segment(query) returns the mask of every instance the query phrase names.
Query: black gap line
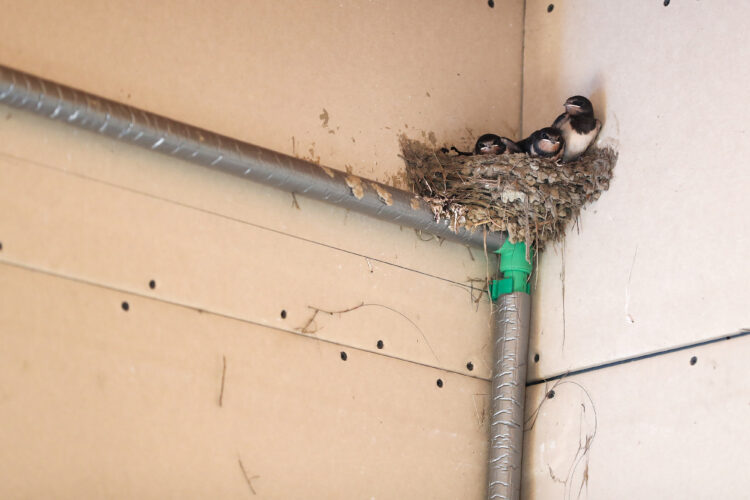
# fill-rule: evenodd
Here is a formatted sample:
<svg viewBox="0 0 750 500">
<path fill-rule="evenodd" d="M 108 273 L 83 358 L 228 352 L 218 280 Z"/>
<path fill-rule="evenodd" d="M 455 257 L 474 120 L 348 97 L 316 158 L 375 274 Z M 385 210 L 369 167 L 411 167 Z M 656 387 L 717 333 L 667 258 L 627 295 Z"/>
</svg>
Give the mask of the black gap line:
<svg viewBox="0 0 750 500">
<path fill-rule="evenodd" d="M 364 353 L 409 363 L 419 366 L 472 379 L 490 382 L 490 378 L 465 373 L 451 369 L 409 359 L 382 352 L 366 350 L 352 345 L 318 337 L 313 334 L 306 334 L 293 330 L 283 328 L 235 316 L 161 298 L 143 294 L 139 292 L 127 290 L 77 277 L 65 275 L 54 271 L 32 267 L 26 264 L 0 259 L 0 264 L 18 268 L 31 272 L 42 274 L 69 281 L 136 297 L 149 301 L 153 301 L 193 311 L 197 311 L 225 319 L 256 326 L 336 346 L 342 347 Z"/>
<path fill-rule="evenodd" d="M 203 213 L 256 228 L 341 252 L 364 258 L 400 269 L 460 286 L 471 291 L 471 286 L 463 283 L 386 261 L 324 243 L 288 233 L 231 216 L 206 209 L 189 205 L 183 202 L 161 197 L 153 194 L 86 175 L 78 172 L 74 172 L 36 161 L 12 155 L 1 151 L 0 156 L 21 162 L 52 170 L 58 173 L 75 177 L 108 186 L 145 197 Z M 285 191 L 277 190 L 280 194 Z"/>
<path fill-rule="evenodd" d="M 736 333 L 694 343 L 637 356 L 607 363 L 564 373 L 553 376 L 526 382 L 526 387 L 532 386 L 582 374 L 596 371 L 616 366 L 661 356 L 672 353 L 730 340 L 750 335 L 750 329 L 743 329 Z"/>
</svg>

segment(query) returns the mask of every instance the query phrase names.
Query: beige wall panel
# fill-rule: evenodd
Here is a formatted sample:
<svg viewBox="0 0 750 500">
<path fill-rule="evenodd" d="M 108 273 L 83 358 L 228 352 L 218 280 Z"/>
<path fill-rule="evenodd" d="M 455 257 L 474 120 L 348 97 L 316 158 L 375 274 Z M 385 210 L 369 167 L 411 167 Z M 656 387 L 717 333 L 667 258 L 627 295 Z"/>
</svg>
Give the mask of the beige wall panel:
<svg viewBox="0 0 750 500">
<path fill-rule="evenodd" d="M 240 459 L 259 498 L 481 498 L 484 493 L 487 430 L 478 417 L 475 401 L 488 391 L 487 382 L 356 350 L 348 350 L 348 361 L 341 361 L 338 346 L 164 303 L 152 298 L 140 297 L 0 264 L 0 407 L 0 467 L 3 471 L 0 494 L 4 498 L 254 498 L 239 466 Z M 226 360 L 222 406 L 218 404 L 221 392 L 223 356 Z M 441 390 L 434 383 L 439 376 L 446 382 Z M 119 305 L 126 299 L 131 306 L 127 313 Z"/>
<path fill-rule="evenodd" d="M 383 340 L 387 354 L 468 374 L 467 362 L 474 362 L 476 376 L 489 377 L 489 309 L 485 300 L 475 304 L 467 287 L 400 268 L 369 262 L 365 258 L 108 185 L 5 157 L 0 159 L 0 233 L 3 243 L 2 260 L 136 293 L 154 295 L 173 302 L 288 330 L 314 334 L 324 339 L 373 351 L 378 340 Z M 327 311 L 345 311 L 365 304 L 356 310 L 334 315 L 319 313 L 311 323 L 314 307 Z M 154 278 L 157 289 L 149 291 L 148 282 Z"/>
<path fill-rule="evenodd" d="M 539 377 L 731 333 L 750 324 L 748 283 L 750 279 L 747 197 L 750 186 L 747 96 L 750 76 L 750 36 L 745 20 L 750 16 L 750 4 L 739 2 L 673 2 L 666 8 L 661 1 L 641 3 L 582 1 L 556 2 L 553 12 L 547 13 L 548 2 L 528 1 L 526 15 L 524 113 L 524 132 L 550 124 L 561 110 L 564 99 L 572 94 L 589 94 L 604 125 L 600 140 L 619 144 L 620 158 L 610 190 L 581 216 L 580 233 L 571 231 L 564 251 L 565 300 L 563 305 L 560 275 L 563 270 L 561 249 L 546 251 L 541 257 L 535 294 L 530 354 L 540 353 L 540 363 L 532 366 L 530 377 Z"/>
<path fill-rule="evenodd" d="M 81 175 L 281 232 L 384 262 L 461 283 L 470 278 L 483 278 L 487 273 L 487 263 L 481 250 L 468 251 L 463 245 L 439 241 L 430 235 L 417 235 L 414 230 L 383 222 L 324 203 L 296 196 L 300 210 L 293 208 L 290 194 L 124 144 L 4 106 L 0 106 L 0 154 Z M 496 259 L 491 255 L 490 269 L 496 269 Z"/>
<path fill-rule="evenodd" d="M 750 400 L 748 396 L 747 361 L 750 350 L 750 335 L 591 372 L 543 385 L 532 386 L 527 391 L 527 431 L 525 436 L 523 497 L 529 499 L 688 499 L 703 500 L 747 498 L 750 482 L 747 470 L 750 459 L 750 435 L 746 429 L 750 418 Z M 545 399 L 545 391 L 554 390 L 554 397 Z"/>
<path fill-rule="evenodd" d="M 7 4 L 0 22 L 5 41 L 0 48 L 0 63 L 281 152 L 309 157 L 341 169 L 348 165 L 360 175 L 385 181 L 401 172 L 403 163 L 398 159 L 397 132 L 434 132 L 439 140 L 458 141 L 470 126 L 476 135 L 490 130 L 514 136 L 519 126 L 523 1 L 496 2 L 494 10 L 485 2 L 332 0 L 311 2 L 276 1 L 152 2 L 145 0 L 115 2 L 42 0 Z"/>
</svg>

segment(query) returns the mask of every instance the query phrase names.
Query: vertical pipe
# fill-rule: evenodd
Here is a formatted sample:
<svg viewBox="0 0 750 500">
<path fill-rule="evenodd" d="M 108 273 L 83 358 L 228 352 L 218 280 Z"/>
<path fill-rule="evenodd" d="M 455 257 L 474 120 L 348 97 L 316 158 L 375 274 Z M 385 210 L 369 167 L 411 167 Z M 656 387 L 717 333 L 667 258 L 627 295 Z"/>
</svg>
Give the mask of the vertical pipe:
<svg viewBox="0 0 750 500">
<path fill-rule="evenodd" d="M 493 500 L 516 500 L 520 498 L 523 433 L 526 374 L 531 297 L 525 292 L 515 292 L 499 296 L 495 306 L 493 326 L 494 356 L 491 397 L 490 442 L 488 481 L 488 499 Z"/>
</svg>

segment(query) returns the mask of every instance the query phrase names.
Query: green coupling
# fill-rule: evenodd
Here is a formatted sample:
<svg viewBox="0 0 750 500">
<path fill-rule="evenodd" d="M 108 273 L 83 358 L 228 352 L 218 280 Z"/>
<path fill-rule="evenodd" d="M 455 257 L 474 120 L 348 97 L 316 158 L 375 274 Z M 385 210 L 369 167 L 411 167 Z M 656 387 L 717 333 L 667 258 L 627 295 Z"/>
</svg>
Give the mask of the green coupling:
<svg viewBox="0 0 750 500">
<path fill-rule="evenodd" d="M 495 252 L 500 254 L 500 261 L 499 268 L 503 278 L 498 280 L 493 280 L 490 285 L 490 292 L 492 300 L 495 301 L 501 295 L 516 292 L 530 293 L 529 277 L 533 267 L 530 261 L 526 257 L 526 245 L 524 242 L 510 243 L 507 239 L 500 249 Z M 533 259 L 533 247 L 529 252 L 529 259 Z"/>
</svg>

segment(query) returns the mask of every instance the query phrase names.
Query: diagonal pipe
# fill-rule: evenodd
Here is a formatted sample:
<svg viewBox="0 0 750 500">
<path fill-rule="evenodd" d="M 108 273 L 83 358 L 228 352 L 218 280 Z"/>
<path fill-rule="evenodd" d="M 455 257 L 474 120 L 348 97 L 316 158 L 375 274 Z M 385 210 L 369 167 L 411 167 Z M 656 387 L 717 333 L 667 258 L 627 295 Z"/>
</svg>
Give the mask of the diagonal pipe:
<svg viewBox="0 0 750 500">
<path fill-rule="evenodd" d="M 202 166 L 218 170 L 283 190 L 330 203 L 383 220 L 406 226 L 474 247 L 485 248 L 489 251 L 498 250 L 506 238 L 501 233 L 486 233 L 471 232 L 464 229 L 452 230 L 448 220 L 436 220 L 428 205 L 413 194 L 390 186 L 233 139 L 65 86 L 16 70 L 0 66 L 0 103 L 31 112 Z"/>
</svg>

